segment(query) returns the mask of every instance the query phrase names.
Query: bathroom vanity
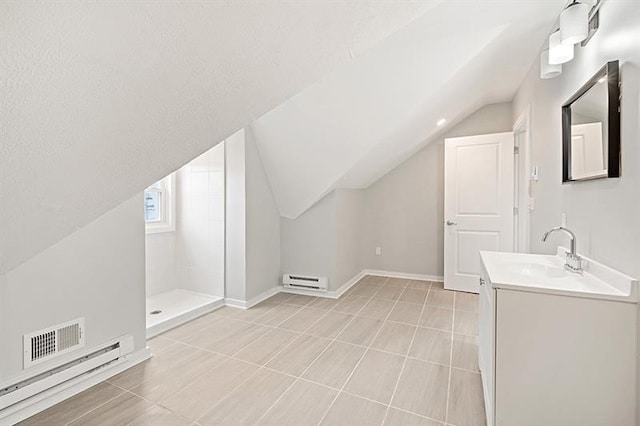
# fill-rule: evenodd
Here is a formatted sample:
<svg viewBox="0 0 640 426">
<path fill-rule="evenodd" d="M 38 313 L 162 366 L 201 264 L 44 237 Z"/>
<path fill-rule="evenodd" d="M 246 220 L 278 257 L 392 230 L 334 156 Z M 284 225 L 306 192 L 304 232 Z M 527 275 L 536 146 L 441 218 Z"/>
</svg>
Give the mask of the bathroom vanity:
<svg viewBox="0 0 640 426">
<path fill-rule="evenodd" d="M 479 316 L 479 364 L 481 372 L 488 426 L 549 425 L 636 425 L 638 337 L 638 281 L 587 258 L 583 276 L 564 269 L 566 249 L 560 248 L 557 256 L 491 252 L 481 252 L 482 268 Z"/>
</svg>

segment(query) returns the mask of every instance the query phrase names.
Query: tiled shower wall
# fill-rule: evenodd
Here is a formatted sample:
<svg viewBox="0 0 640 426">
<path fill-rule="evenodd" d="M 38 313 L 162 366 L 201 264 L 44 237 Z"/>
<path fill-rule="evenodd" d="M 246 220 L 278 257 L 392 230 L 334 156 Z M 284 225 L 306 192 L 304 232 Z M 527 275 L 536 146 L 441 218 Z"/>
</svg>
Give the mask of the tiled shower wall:
<svg viewBox="0 0 640 426">
<path fill-rule="evenodd" d="M 224 167 L 224 143 L 220 143 L 210 150 L 195 159 L 176 172 L 176 230 L 172 232 L 147 235 L 147 297 L 175 289 L 184 289 L 216 296 L 224 296 L 224 204 L 225 200 L 224 185 L 225 174 Z"/>
</svg>

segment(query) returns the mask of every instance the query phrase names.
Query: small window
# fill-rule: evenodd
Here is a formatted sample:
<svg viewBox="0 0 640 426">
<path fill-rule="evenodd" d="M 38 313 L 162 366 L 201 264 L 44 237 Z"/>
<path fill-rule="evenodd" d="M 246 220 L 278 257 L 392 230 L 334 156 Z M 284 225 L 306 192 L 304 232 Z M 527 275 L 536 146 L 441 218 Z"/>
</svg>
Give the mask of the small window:
<svg viewBox="0 0 640 426">
<path fill-rule="evenodd" d="M 147 188 L 144 193 L 144 210 L 146 229 L 146 233 L 155 233 L 175 231 L 175 194 L 174 174 L 172 174 L 155 183 Z"/>
</svg>

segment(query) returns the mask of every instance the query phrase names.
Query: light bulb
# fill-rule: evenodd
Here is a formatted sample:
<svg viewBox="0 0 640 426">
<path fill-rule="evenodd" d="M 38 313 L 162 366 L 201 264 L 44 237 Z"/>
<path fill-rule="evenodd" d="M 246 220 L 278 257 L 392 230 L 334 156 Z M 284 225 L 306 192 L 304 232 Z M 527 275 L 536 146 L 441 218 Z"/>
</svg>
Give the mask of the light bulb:
<svg viewBox="0 0 640 426">
<path fill-rule="evenodd" d="M 567 62 L 573 59 L 574 55 L 574 45 L 564 45 L 560 44 L 560 29 L 550 35 L 549 40 L 549 63 L 553 65 L 562 64 Z"/>
<path fill-rule="evenodd" d="M 549 50 L 547 49 L 541 52 L 540 59 L 540 79 L 548 79 L 553 78 L 559 76 L 562 72 L 562 65 L 558 64 L 549 64 Z"/>
<path fill-rule="evenodd" d="M 563 45 L 572 45 L 580 42 L 586 39 L 588 35 L 589 19 L 589 8 L 586 4 L 575 1 L 564 9 L 560 16 L 560 43 Z"/>
</svg>

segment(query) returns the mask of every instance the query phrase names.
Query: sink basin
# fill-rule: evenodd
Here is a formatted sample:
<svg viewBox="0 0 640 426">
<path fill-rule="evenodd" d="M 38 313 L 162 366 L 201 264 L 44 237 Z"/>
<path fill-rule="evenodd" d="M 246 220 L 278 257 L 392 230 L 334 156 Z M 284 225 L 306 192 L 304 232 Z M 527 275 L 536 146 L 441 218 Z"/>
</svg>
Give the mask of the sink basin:
<svg viewBox="0 0 640 426">
<path fill-rule="evenodd" d="M 542 279 L 546 278 L 551 279 L 555 279 L 566 278 L 567 271 L 565 271 L 563 267 L 559 267 L 543 263 L 523 262 L 514 262 L 506 265 L 505 266 L 509 271 L 515 274 L 521 274 L 530 277 Z"/>
<path fill-rule="evenodd" d="M 546 255 L 496 252 L 481 252 L 482 262 L 486 271 L 492 287 L 506 289 L 581 297 L 623 301 L 636 303 L 640 301 L 639 284 L 637 280 L 612 269 L 593 260 L 583 257 L 585 261 L 585 271 L 583 275 L 571 272 L 564 269 L 566 249 L 559 247 L 557 255 Z"/>
</svg>

